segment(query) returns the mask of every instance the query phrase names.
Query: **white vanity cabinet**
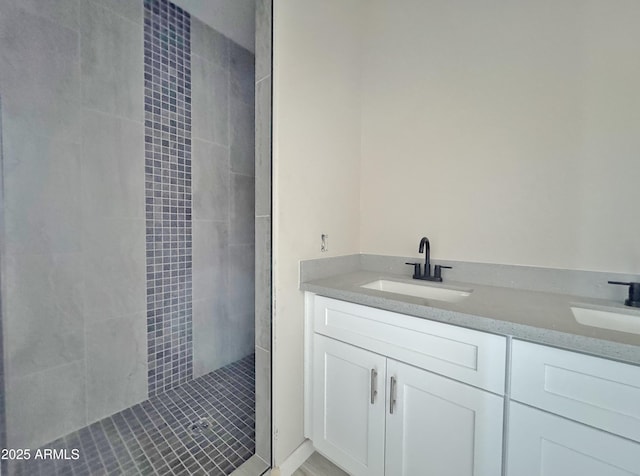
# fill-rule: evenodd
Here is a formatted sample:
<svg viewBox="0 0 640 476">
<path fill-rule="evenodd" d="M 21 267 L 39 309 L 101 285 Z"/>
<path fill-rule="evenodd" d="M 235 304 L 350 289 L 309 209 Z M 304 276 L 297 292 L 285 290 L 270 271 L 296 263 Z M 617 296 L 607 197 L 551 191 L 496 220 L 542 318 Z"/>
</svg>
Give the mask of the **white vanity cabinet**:
<svg viewBox="0 0 640 476">
<path fill-rule="evenodd" d="M 501 391 L 504 384 L 505 338 L 330 299 L 307 295 L 307 346 L 313 349 L 307 356 L 308 361 L 306 432 L 317 450 L 353 475 L 385 476 L 428 474 L 443 476 L 494 476 L 501 474 L 502 460 L 503 397 L 464 382 L 469 382 Z"/>
<path fill-rule="evenodd" d="M 640 475 L 640 367 L 540 345 L 514 340 L 512 346 L 512 372 L 511 399 L 509 414 L 507 475 L 512 476 L 562 476 L 570 474 L 585 476 L 621 476 Z"/>
<path fill-rule="evenodd" d="M 312 440 L 317 450 L 351 474 L 371 476 L 411 476 L 419 474 L 445 476 L 640 476 L 640 366 L 522 341 L 309 294 L 306 298 L 305 436 Z M 507 344 L 511 352 L 507 367 Z"/>
</svg>

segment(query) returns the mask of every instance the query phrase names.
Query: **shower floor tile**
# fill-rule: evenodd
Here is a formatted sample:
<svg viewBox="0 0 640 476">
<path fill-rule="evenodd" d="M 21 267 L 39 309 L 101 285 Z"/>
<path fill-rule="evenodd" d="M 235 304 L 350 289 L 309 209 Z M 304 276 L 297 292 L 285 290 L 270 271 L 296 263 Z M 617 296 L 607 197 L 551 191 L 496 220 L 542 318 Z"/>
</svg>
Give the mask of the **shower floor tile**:
<svg viewBox="0 0 640 476">
<path fill-rule="evenodd" d="M 41 448 L 64 450 L 71 458 L 73 449 L 79 449 L 80 457 L 76 460 L 34 460 L 15 462 L 9 468 L 10 475 L 40 476 L 124 475 L 228 475 L 255 453 L 255 393 L 254 354 L 145 401 L 59 439 Z"/>
</svg>

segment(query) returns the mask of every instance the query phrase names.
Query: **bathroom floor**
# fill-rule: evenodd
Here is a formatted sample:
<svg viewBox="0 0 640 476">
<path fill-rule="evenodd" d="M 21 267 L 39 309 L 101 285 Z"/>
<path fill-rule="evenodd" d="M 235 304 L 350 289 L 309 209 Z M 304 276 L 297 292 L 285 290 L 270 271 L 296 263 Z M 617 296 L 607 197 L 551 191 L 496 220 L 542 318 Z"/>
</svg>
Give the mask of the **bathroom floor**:
<svg viewBox="0 0 640 476">
<path fill-rule="evenodd" d="M 255 453 L 255 395 L 254 354 L 160 395 L 154 397 L 59 439 L 43 447 L 65 451 L 71 459 L 73 449 L 79 449 L 79 458 L 75 460 L 35 460 L 23 461 L 13 465 L 9 471 L 11 475 L 46 476 L 57 475 L 228 475 Z"/>
</svg>

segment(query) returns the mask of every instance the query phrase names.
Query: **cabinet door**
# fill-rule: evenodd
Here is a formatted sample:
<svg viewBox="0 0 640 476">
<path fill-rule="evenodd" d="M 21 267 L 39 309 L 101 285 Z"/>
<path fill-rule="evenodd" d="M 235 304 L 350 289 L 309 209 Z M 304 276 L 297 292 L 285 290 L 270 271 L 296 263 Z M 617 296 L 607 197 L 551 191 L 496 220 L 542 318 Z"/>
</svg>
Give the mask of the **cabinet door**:
<svg viewBox="0 0 640 476">
<path fill-rule="evenodd" d="M 385 364 L 387 360 L 383 356 L 316 334 L 314 338 L 313 405 L 313 442 L 316 449 L 351 474 L 357 476 L 382 476 L 384 472 Z M 372 390 L 376 392 L 372 397 Z"/>
<path fill-rule="evenodd" d="M 387 364 L 387 383 L 389 404 L 386 420 L 386 476 L 436 475 L 441 476 L 495 476 L 501 474 L 503 417 L 503 399 L 491 393 L 388 359 Z M 392 400 L 396 400 L 394 406 L 390 407 Z"/>
<path fill-rule="evenodd" d="M 508 476 L 565 476 L 569 475 L 592 476 L 625 476 L 640 475 L 640 444 L 604 432 L 543 411 L 512 402 L 510 407 L 507 472 Z"/>
</svg>

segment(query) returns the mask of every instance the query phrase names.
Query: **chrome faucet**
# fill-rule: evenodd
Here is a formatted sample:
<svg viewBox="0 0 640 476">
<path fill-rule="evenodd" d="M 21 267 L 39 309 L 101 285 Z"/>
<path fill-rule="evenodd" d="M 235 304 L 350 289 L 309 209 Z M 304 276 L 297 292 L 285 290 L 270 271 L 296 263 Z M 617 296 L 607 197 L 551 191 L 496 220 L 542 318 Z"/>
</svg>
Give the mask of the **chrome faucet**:
<svg viewBox="0 0 640 476">
<path fill-rule="evenodd" d="M 429 240 L 426 236 L 421 239 L 419 246 L 419 253 L 425 253 L 424 273 L 421 270 L 421 264 L 417 262 L 407 262 L 405 264 L 414 266 L 414 270 L 413 279 L 427 280 L 428 281 L 442 282 L 441 269 L 451 269 L 451 266 L 435 265 L 433 275 L 431 275 L 430 252 L 430 244 Z"/>
</svg>

